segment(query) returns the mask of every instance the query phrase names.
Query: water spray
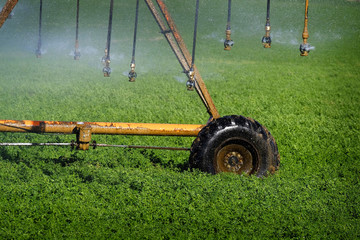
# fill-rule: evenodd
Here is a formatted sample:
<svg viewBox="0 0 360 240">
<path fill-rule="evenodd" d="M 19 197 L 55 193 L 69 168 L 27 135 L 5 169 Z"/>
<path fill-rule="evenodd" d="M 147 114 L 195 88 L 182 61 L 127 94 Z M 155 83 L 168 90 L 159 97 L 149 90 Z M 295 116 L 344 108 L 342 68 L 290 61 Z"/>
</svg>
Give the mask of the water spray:
<svg viewBox="0 0 360 240">
<path fill-rule="evenodd" d="M 300 46 L 300 55 L 303 56 L 308 56 L 308 55 L 310 51 L 311 50 L 315 48 L 308 44 L 307 39 L 309 38 L 308 27 L 308 1 L 310 0 L 305 0 L 305 14 L 304 29 L 302 34 L 303 42 Z"/>
<path fill-rule="evenodd" d="M 270 21 L 270 0 L 267 0 L 267 14 L 265 28 L 265 34 L 262 39 L 262 43 L 265 49 L 266 48 L 271 48 L 271 39 L 270 32 L 271 28 Z"/>
<path fill-rule="evenodd" d="M 211 117 L 205 124 L 180 124 L 146 123 L 98 122 L 78 122 L 15 120 L 0 120 L 0 132 L 71 134 L 75 134 L 77 138 L 69 143 L 0 143 L 0 146 L 70 146 L 79 150 L 88 150 L 89 148 L 106 147 L 140 148 L 190 151 L 189 164 L 190 168 L 198 168 L 205 172 L 214 174 L 222 172 L 233 172 L 246 175 L 255 174 L 259 177 L 263 177 L 268 173 L 274 173 L 279 167 L 280 158 L 275 140 L 269 132 L 255 120 L 238 115 L 234 115 L 221 117 L 217 110 L 213 101 L 198 70 L 194 64 L 199 4 L 199 0 L 196 3 L 196 9 L 192 57 L 188 50 L 171 17 L 163 0 L 156 0 L 159 10 L 154 5 L 154 0 L 145 0 L 148 7 L 183 69 L 189 76 L 188 86 L 195 89 Z M 181 137 L 196 137 L 191 148 L 123 145 L 98 144 L 92 137 L 99 134 L 104 135 L 174 136 Z M 104 63 L 109 65 L 110 41 L 110 34 L 108 34 L 108 43 L 105 49 Z M 0 20 L 5 16 L 1 12 Z M 164 18 L 161 18 L 159 11 L 163 14 Z M 165 21 L 169 28 L 165 27 Z"/>
<path fill-rule="evenodd" d="M 79 31 L 79 1 L 81 0 L 77 0 L 77 7 L 76 24 L 76 34 L 75 47 L 74 56 L 74 60 L 79 60 L 80 56 L 79 45 L 78 35 Z"/>
<path fill-rule="evenodd" d="M 110 0 L 109 20 L 108 28 L 107 41 L 105 51 L 104 51 L 105 53 L 104 58 L 103 56 L 102 61 L 104 65 L 103 71 L 104 75 L 104 77 L 109 77 L 111 72 L 110 63 L 110 54 L 111 36 L 112 26 L 113 8 L 113 0 Z"/>
<path fill-rule="evenodd" d="M 39 18 L 39 27 L 38 40 L 38 44 L 37 48 L 35 52 L 37 58 L 40 58 L 42 54 L 41 52 L 42 42 L 42 35 L 41 37 L 42 29 L 42 0 L 40 0 Z"/>
<path fill-rule="evenodd" d="M 226 38 L 224 42 L 224 50 L 231 50 L 231 48 L 234 44 L 233 40 L 231 40 L 231 0 L 228 0 L 228 14 L 227 25 L 225 33 L 226 33 Z"/>
<path fill-rule="evenodd" d="M 194 68 L 195 58 L 196 43 L 197 37 L 197 28 L 198 22 L 199 4 L 199 0 L 197 0 L 196 3 L 196 8 L 194 26 L 193 45 L 192 53 L 192 57 L 190 70 L 188 73 L 188 78 L 189 78 L 186 84 L 187 88 L 187 90 L 192 91 L 194 90 L 196 81 L 195 76 Z"/>
<path fill-rule="evenodd" d="M 133 47 L 132 56 L 132 60 L 130 66 L 131 69 L 129 73 L 128 74 L 129 82 L 135 82 L 137 75 L 137 74 L 135 71 L 135 59 L 136 45 L 137 33 L 138 19 L 139 1 L 140 0 L 137 0 L 136 5 L 135 23 L 134 30 Z"/>
</svg>

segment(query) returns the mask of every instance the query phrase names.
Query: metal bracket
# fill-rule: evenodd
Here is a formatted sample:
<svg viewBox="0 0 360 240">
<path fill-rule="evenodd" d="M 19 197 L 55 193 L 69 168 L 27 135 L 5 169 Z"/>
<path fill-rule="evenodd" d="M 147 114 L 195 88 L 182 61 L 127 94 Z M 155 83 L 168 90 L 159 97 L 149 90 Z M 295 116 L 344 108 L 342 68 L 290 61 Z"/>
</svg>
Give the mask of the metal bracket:
<svg viewBox="0 0 360 240">
<path fill-rule="evenodd" d="M 77 142 L 77 149 L 80 150 L 88 150 L 90 145 L 91 137 L 91 129 L 92 129 L 90 125 L 80 124 L 77 127 L 77 136 L 76 134 Z"/>
</svg>

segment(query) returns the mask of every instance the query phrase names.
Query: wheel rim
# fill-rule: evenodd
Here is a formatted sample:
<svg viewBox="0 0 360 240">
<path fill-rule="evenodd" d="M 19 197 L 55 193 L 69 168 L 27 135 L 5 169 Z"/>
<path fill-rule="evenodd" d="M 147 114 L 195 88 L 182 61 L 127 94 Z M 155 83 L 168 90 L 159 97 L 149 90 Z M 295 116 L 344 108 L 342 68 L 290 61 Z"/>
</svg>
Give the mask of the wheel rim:
<svg viewBox="0 0 360 240">
<path fill-rule="evenodd" d="M 216 155 L 214 160 L 215 168 L 216 173 L 223 172 L 233 172 L 239 174 L 243 173 L 248 174 L 252 174 L 255 168 L 254 166 L 255 161 L 254 157 L 250 150 L 244 146 L 236 143 L 237 144 L 230 144 L 223 147 L 218 151 Z"/>
</svg>

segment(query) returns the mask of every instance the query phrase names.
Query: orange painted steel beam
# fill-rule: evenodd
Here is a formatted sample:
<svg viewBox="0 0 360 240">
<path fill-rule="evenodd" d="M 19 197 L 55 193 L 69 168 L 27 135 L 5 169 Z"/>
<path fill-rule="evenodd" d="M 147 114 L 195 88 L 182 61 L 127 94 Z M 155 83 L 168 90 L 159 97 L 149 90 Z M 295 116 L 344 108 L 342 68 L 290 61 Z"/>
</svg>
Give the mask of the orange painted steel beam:
<svg viewBox="0 0 360 240">
<path fill-rule="evenodd" d="M 5 4 L 0 13 L 0 29 L 4 23 L 15 6 L 18 2 L 18 0 L 8 0 Z"/>
<path fill-rule="evenodd" d="M 0 120 L 0 132 L 17 132 L 40 133 L 51 133 L 74 134 L 78 133 L 78 129 L 85 126 L 90 128 L 91 134 L 123 135 L 143 135 L 166 136 L 197 136 L 199 132 L 205 125 L 185 124 L 164 124 L 142 123 L 131 123 L 109 122 L 71 122 L 51 121 L 13 120 Z"/>
</svg>

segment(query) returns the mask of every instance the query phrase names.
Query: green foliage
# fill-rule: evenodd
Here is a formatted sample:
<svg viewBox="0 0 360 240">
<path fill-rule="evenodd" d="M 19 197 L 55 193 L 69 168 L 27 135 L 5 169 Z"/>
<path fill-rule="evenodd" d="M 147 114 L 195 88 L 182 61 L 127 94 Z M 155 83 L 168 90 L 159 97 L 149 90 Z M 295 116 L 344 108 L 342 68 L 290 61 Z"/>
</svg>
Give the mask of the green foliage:
<svg viewBox="0 0 360 240">
<path fill-rule="evenodd" d="M 80 152 L 61 147 L 0 147 L 0 239 L 272 239 L 360 239 L 359 173 L 360 169 L 360 113 L 360 45 L 360 3 L 356 1 L 310 1 L 309 22 L 310 43 L 317 48 L 307 57 L 300 57 L 298 49 L 303 28 L 303 0 L 272 1 L 271 17 L 273 42 L 271 49 L 263 49 L 260 40 L 264 32 L 266 5 L 257 1 L 233 1 L 232 27 L 235 44 L 230 52 L 224 52 L 221 39 L 225 37 L 226 5 L 220 1 L 203 0 L 201 5 L 196 63 L 221 115 L 239 114 L 256 119 L 270 130 L 277 142 L 281 156 L 280 170 L 274 175 L 263 179 L 229 174 L 211 175 L 187 169 L 188 153 L 153 150 L 115 149 L 99 149 Z M 145 5 L 141 5 L 140 29 L 136 60 L 138 76 L 136 83 L 129 83 L 123 73 L 129 71 L 134 11 L 131 1 L 119 1 L 115 5 L 111 66 L 113 70 L 110 78 L 103 78 L 101 61 L 107 28 L 108 1 L 88 1 L 82 3 L 80 23 L 80 40 L 81 60 L 72 61 L 75 13 L 68 10 L 70 1 L 45 1 L 44 12 L 43 46 L 45 53 L 41 59 L 36 59 L 34 53 L 37 42 L 38 1 L 19 1 L 13 19 L 8 20 L 0 31 L 0 119 L 10 119 L 182 123 L 206 123 L 208 116 L 196 94 L 185 90 L 186 79 Z M 192 138 L 121 136 L 94 136 L 97 143 L 187 147 L 191 146 Z M 193 20 L 193 1 L 166 1 L 187 44 L 191 47 Z M 0 142 L 70 142 L 75 136 L 0 133 Z"/>
</svg>

